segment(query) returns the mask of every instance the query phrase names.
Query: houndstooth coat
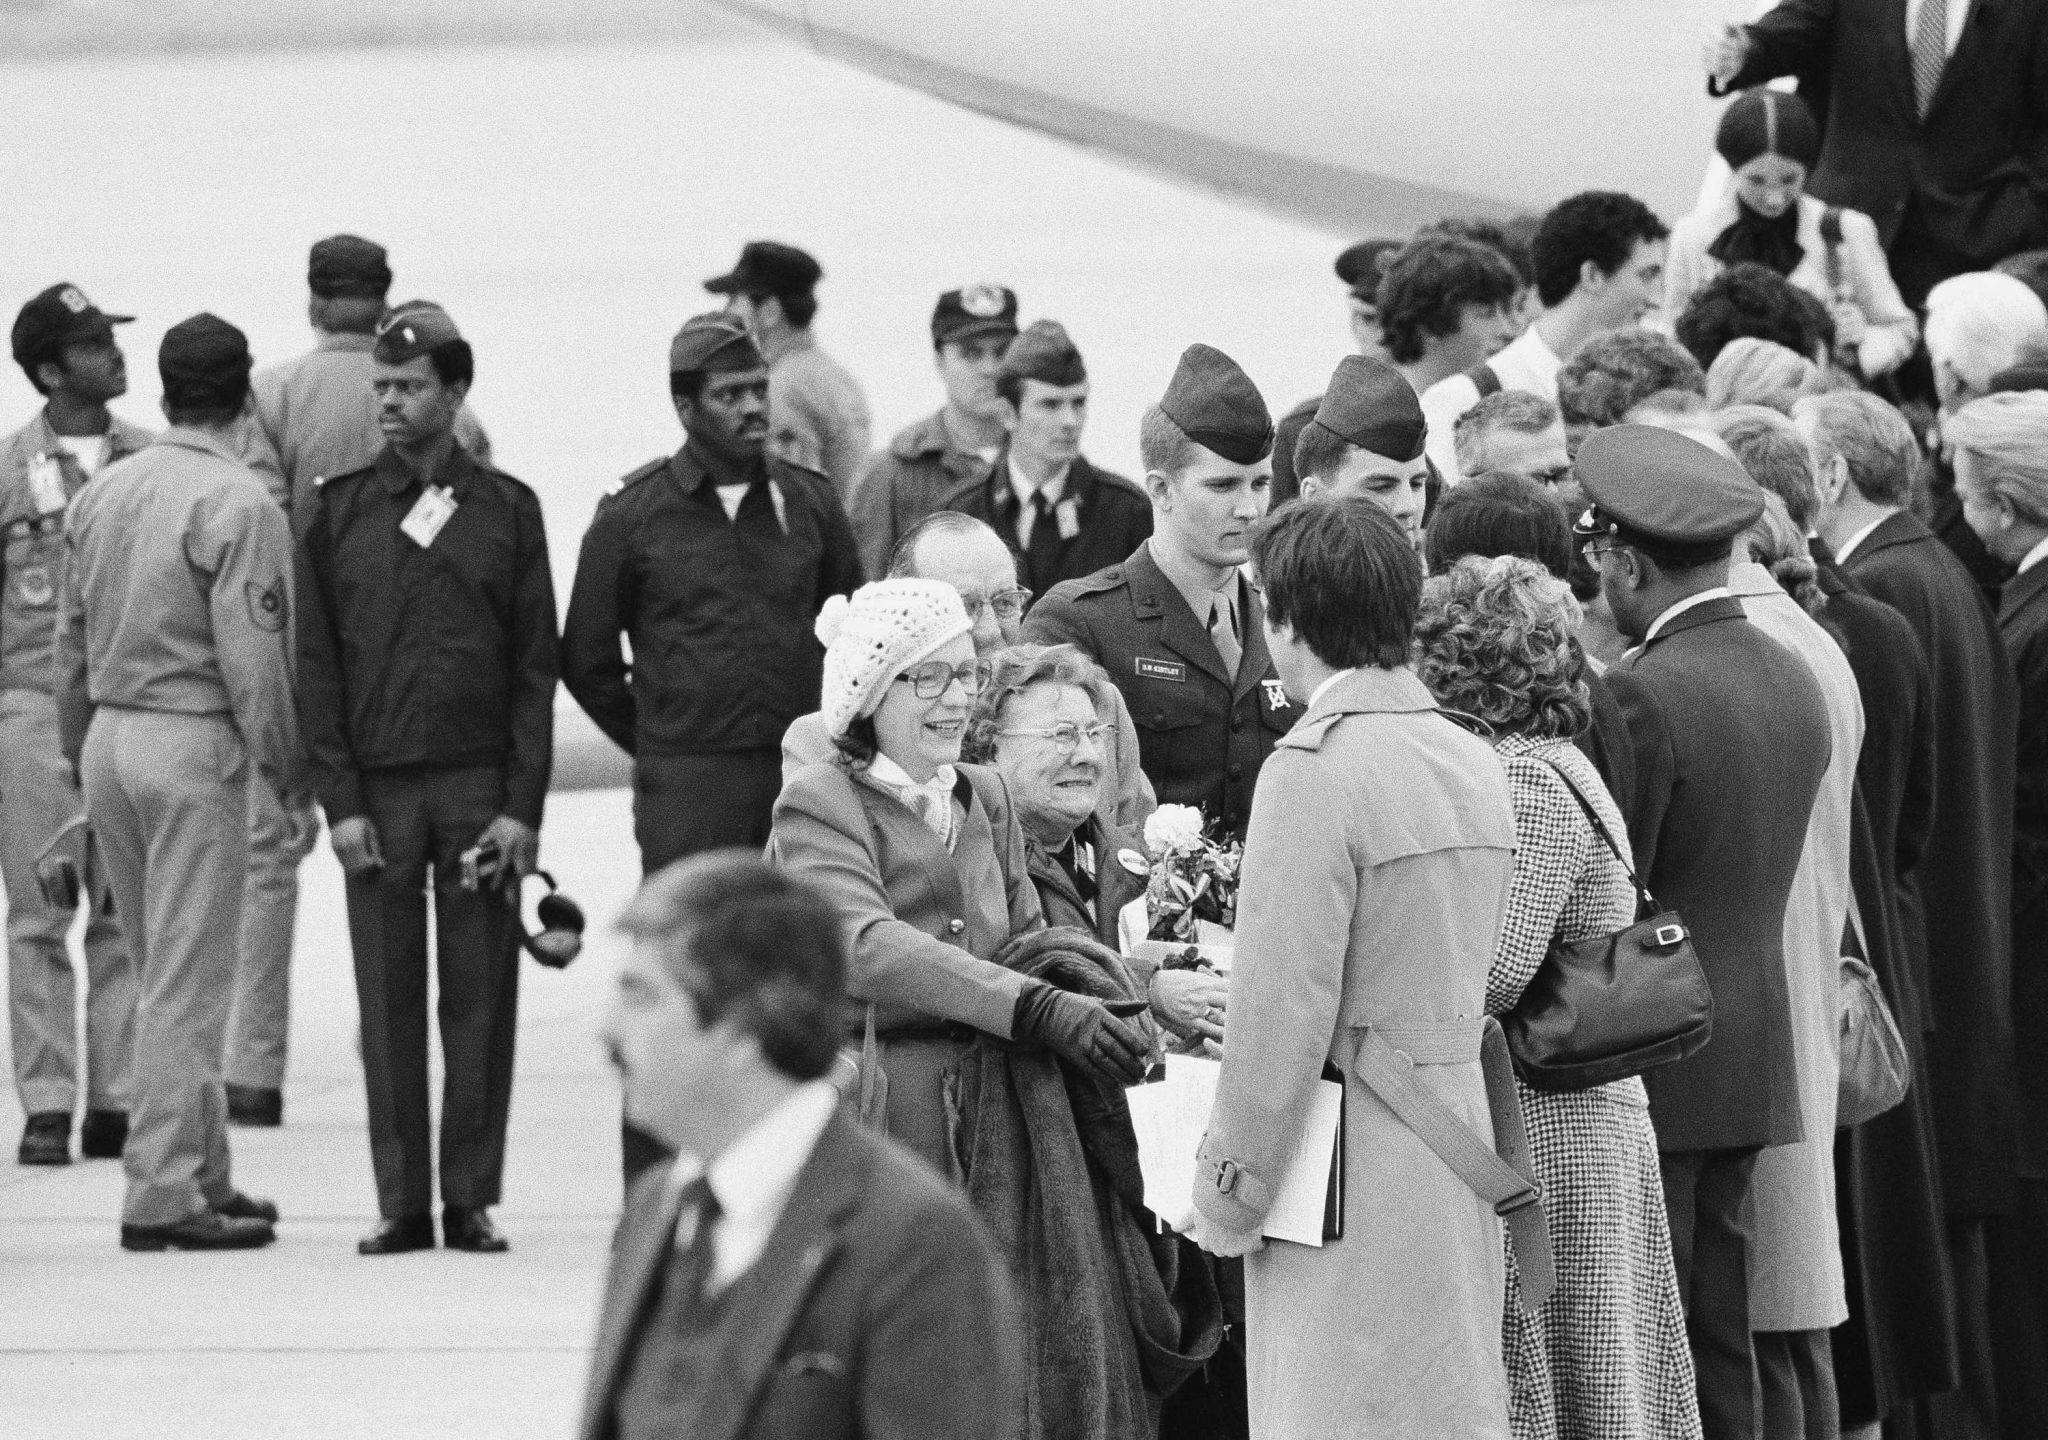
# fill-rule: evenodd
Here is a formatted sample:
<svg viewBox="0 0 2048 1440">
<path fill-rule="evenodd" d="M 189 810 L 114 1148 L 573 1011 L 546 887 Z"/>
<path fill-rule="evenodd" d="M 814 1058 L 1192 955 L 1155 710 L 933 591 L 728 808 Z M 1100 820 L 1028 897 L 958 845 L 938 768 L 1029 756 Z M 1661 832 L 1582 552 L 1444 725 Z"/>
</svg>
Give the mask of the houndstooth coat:
<svg viewBox="0 0 2048 1440">
<path fill-rule="evenodd" d="M 1515 1440 L 1695 1440 L 1701 1433 L 1692 1363 L 1672 1259 L 1655 1136 L 1642 1080 L 1632 1078 L 1584 1091 L 1543 1093 L 1517 1083 L 1556 1260 L 1556 1290 L 1535 1315 L 1524 1313 L 1511 1256 L 1503 1338 Z M 1575 940 L 1620 930 L 1635 919 L 1635 895 L 1623 868 L 1592 829 L 1556 770 L 1566 770 L 1626 854 L 1629 842 L 1619 813 L 1592 764 L 1569 741 L 1509 735 L 1496 746 L 1510 783 L 1517 835 L 1512 892 L 1487 988 L 1486 1007 L 1497 1015 L 1511 1009 L 1541 964 L 1553 938 Z"/>
</svg>

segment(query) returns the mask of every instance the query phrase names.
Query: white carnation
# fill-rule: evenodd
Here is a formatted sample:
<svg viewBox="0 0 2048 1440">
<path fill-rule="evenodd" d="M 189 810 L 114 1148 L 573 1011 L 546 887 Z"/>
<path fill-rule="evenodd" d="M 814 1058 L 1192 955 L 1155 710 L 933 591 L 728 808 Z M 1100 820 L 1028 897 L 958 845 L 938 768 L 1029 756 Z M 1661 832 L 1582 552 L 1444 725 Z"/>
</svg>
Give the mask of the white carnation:
<svg viewBox="0 0 2048 1440">
<path fill-rule="evenodd" d="M 1169 852 L 1190 850 L 1199 844 L 1203 829 L 1203 817 L 1199 808 L 1186 805 L 1163 805 L 1156 809 L 1145 823 L 1144 838 L 1148 848 L 1155 857 Z"/>
</svg>

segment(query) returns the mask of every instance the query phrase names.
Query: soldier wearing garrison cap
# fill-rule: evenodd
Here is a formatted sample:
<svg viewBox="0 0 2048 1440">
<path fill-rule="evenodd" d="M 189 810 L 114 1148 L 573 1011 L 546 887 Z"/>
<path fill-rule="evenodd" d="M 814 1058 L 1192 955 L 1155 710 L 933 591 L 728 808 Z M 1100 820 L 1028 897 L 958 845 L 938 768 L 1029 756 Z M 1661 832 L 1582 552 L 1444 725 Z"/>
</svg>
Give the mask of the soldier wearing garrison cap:
<svg viewBox="0 0 2048 1440">
<path fill-rule="evenodd" d="M 1636 768 L 1635 795 L 1621 800 L 1642 880 L 1663 906 L 1683 916 L 1715 999 L 1713 1040 L 1695 1055 L 1645 1074 L 1673 1235 L 1692 1239 L 1674 1248 L 1705 1416 L 1731 1434 L 1747 1429 L 1757 1403 L 1749 1292 L 1753 1174 L 1760 1149 L 1818 1138 L 1802 1132 L 1784 944 L 1785 913 L 1832 748 L 1825 698 L 1808 665 L 1752 623 L 1728 586 L 1731 542 L 1763 511 L 1763 493 L 1736 463 L 1686 435 L 1626 424 L 1593 433 L 1578 450 L 1575 470 L 1592 506 L 1579 523 L 1618 627 L 1638 645 L 1605 674 L 1630 732 Z"/>
<path fill-rule="evenodd" d="M 929 514 L 956 507 L 986 480 L 1006 441 L 1005 403 L 997 392 L 998 374 L 1006 352 L 1018 333 L 1016 292 L 999 284 L 979 283 L 943 292 L 929 320 L 935 365 L 946 396 L 941 410 L 906 427 L 864 464 L 847 506 L 867 574 L 881 576 L 901 538 Z"/>
<path fill-rule="evenodd" d="M 0 876 L 6 888 L 8 993 L 15 1084 L 27 1120 L 17 1157 L 24 1164 L 66 1164 L 73 1113 L 81 1090 L 87 1103 L 80 1148 L 85 1157 L 118 1157 L 126 1136 L 136 993 L 133 966 L 97 871 L 85 928 L 86 985 L 79 986 L 66 942 L 78 906 L 52 904 L 35 883 L 34 862 L 48 837 L 84 808 L 76 778 L 62 758 L 56 717 L 54 650 L 59 598 L 66 566 L 65 505 L 101 467 L 149 445 L 152 433 L 112 415 L 107 403 L 127 392 L 125 362 L 113 329 L 130 318 L 101 312 L 76 286 L 60 282 L 24 304 L 11 332 L 13 356 L 45 402 L 35 417 L 0 445 L 0 737 Z M 85 989 L 85 1046 L 76 1043 L 78 990 Z"/>
<path fill-rule="evenodd" d="M 1366 356 L 1349 356 L 1340 362 L 1314 416 L 1296 441 L 1295 466 L 1302 497 L 1367 498 L 1396 518 L 1413 544 L 1419 542 L 1433 471 L 1424 450 L 1427 427 L 1415 391 L 1395 367 Z"/>
<path fill-rule="evenodd" d="M 1377 292 L 1384 265 L 1402 248 L 1405 242 L 1384 237 L 1357 242 L 1338 254 L 1333 267 L 1337 278 L 1346 286 L 1347 321 L 1356 353 L 1391 364 L 1393 360 L 1384 347 L 1378 316 Z M 1272 502 L 1275 507 L 1296 497 L 1299 491 L 1294 456 L 1299 434 L 1316 413 L 1321 396 L 1308 398 L 1287 412 L 1277 423 Z"/>
<path fill-rule="evenodd" d="M 1187 349 L 1163 397 L 1143 418 L 1139 440 L 1153 522 L 1152 534 L 1121 562 L 1052 588 L 1026 619 L 1026 637 L 1042 643 L 1074 642 L 1104 666 L 1125 698 L 1139 732 L 1142 763 L 1162 802 L 1198 805 L 1220 834 L 1242 836 L 1259 767 L 1300 713 L 1283 689 L 1265 648 L 1260 599 L 1241 576 L 1251 528 L 1266 511 L 1274 430 L 1264 399 L 1236 362 L 1207 345 Z"/>
<path fill-rule="evenodd" d="M 233 457 L 230 435 L 246 403 L 251 356 L 240 330 L 206 313 L 173 326 L 163 337 L 158 363 L 169 430 L 151 446 L 106 468 L 71 501 L 56 667 L 58 726 L 64 755 L 78 767 L 97 852 L 139 971 L 130 1131 L 123 1155 L 127 1181 L 120 1240 L 140 1250 L 245 1248 L 270 1242 L 276 1208 L 239 1192 L 231 1180 L 221 1068 L 243 901 L 250 783 L 264 783 L 286 809 L 301 804 L 300 745 L 291 692 L 290 625 L 293 597 L 290 527 L 257 478 Z"/>
<path fill-rule="evenodd" d="M 384 317 L 369 352 L 384 446 L 371 464 L 323 484 L 301 542 L 300 711 L 314 779 L 343 870 L 359 1001 L 373 1163 L 381 1223 L 357 1248 L 370 1256 L 432 1247 L 435 1180 L 428 1086 L 427 885 L 432 878 L 444 1080 L 438 1174 L 446 1245 L 480 1253 L 506 1249 L 486 1211 L 500 1200 L 517 1009 L 519 881 L 536 867 L 542 811 L 550 774 L 558 631 L 541 505 L 528 486 L 476 459 L 455 441 L 455 424 L 476 372 L 472 348 L 442 306 L 412 301 Z"/>
<path fill-rule="evenodd" d="M 845 502 L 870 445 L 871 420 L 864 392 L 851 374 L 818 346 L 811 330 L 817 307 L 815 288 L 825 272 L 815 259 L 798 247 L 771 241 L 750 241 L 731 272 L 704 281 L 705 290 L 727 297 L 727 311 L 747 323 L 770 371 L 769 453 L 828 476 Z"/>
<path fill-rule="evenodd" d="M 1011 344 L 997 372 L 994 386 L 1007 439 L 984 481 L 943 506 L 984 520 L 1014 548 L 1021 583 L 1035 594 L 1044 595 L 1060 582 L 1091 574 L 1124 558 L 1152 532 L 1151 510 L 1143 491 L 1129 479 L 1092 465 L 1080 452 L 1090 386 L 1081 354 L 1060 323 L 1042 320 L 1025 329 Z"/>
</svg>

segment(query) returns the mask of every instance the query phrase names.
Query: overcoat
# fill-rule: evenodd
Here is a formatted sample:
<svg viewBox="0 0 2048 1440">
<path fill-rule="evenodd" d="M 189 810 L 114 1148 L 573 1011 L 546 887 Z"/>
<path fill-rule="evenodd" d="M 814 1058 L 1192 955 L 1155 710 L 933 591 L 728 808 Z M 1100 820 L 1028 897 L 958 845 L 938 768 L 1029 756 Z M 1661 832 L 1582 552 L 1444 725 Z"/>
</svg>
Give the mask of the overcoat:
<svg viewBox="0 0 2048 1440">
<path fill-rule="evenodd" d="M 1855 676 L 1840 646 L 1761 565 L 1745 561 L 1730 567 L 1730 590 L 1741 600 L 1750 622 L 1807 664 L 1827 706 L 1831 746 L 1826 772 L 1815 799 L 1785 916 L 1784 941 L 1804 1139 L 1797 1144 L 1767 1149 L 1758 1156 L 1751 1185 L 1755 1208 L 1750 1295 L 1752 1328 L 1759 1331 L 1822 1330 L 1840 1324 L 1847 1314 L 1836 1202 L 1834 1139 L 1839 1071 L 1840 956 L 1851 903 L 1852 801 L 1866 722 Z"/>
<path fill-rule="evenodd" d="M 2038 563 L 2006 584 L 2000 616 L 2000 630 L 2017 672 L 2019 703 L 2013 878 L 2014 998 L 2016 1027 L 2030 1039 L 2021 1050 L 2020 1088 L 2021 1118 L 2020 1174 L 2030 1179 L 2048 1179 L 2048 1044 L 2041 1043 L 2048 1034 L 2048 564 Z"/>
<path fill-rule="evenodd" d="M 1075 833 L 1094 850 L 1096 893 L 1092 900 L 1084 899 L 1066 870 L 1048 853 L 1027 835 L 1027 863 L 1048 926 L 1069 926 L 1086 930 L 1112 950 L 1119 949 L 1118 917 L 1123 907 L 1146 892 L 1148 872 L 1132 868 L 1131 859 L 1144 863 L 1143 841 L 1136 835 L 1109 825 L 1098 813 L 1082 825 Z"/>
<path fill-rule="evenodd" d="M 2018 1103 L 2012 997 L 2010 880 L 2017 702 L 2016 685 L 1996 621 L 1964 567 L 1916 517 L 1901 511 L 1885 519 L 1841 564 L 1848 581 L 1899 611 L 1915 631 L 1932 670 L 1935 773 L 1933 814 L 1918 878 L 1933 1004 L 1932 1078 L 1945 1201 L 1952 1216 L 1997 1213 L 2011 1204 Z"/>
<path fill-rule="evenodd" d="M 1195 1187 L 1196 1206 L 1229 1231 L 1259 1228 L 1326 1063 L 1344 1070 L 1343 1236 L 1318 1248 L 1273 1240 L 1245 1260 L 1250 1431 L 1263 1440 L 1403 1436 L 1492 1440 L 1510 1433 L 1501 1334 L 1506 1275 L 1501 1225 L 1491 1209 L 1347 1067 L 1367 1027 L 1412 1058 L 1419 1082 L 1489 1144 L 1493 1133 L 1479 1059 L 1488 975 L 1511 884 L 1515 827 L 1505 776 L 1487 745 L 1442 716 L 1413 671 L 1354 670 L 1329 685 L 1267 762 L 1254 803 L 1239 901 L 1228 1042 Z"/>
<path fill-rule="evenodd" d="M 849 942 L 848 996 L 873 1005 L 882 1066 L 888 1077 L 886 1129 L 946 1174 L 958 1172 L 944 1093 L 948 1075 L 957 1066 L 975 1030 L 1008 1040 L 1025 977 L 993 962 L 993 956 L 1013 934 L 1042 926 L 1042 912 L 1027 869 L 1023 836 L 1001 775 L 978 765 L 959 765 L 955 793 L 959 824 L 951 852 L 921 818 L 891 794 L 829 761 L 803 770 L 786 784 L 775 805 L 767 858 L 818 883 L 841 914 Z"/>
</svg>

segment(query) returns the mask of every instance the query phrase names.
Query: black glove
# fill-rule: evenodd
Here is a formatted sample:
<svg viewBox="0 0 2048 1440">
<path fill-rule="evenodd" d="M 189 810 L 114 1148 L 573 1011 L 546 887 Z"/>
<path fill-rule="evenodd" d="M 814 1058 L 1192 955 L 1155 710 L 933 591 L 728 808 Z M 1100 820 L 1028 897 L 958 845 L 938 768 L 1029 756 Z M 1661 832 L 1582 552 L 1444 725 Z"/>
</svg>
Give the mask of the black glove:
<svg viewBox="0 0 2048 1440">
<path fill-rule="evenodd" d="M 1102 1002 L 1034 980 L 1028 982 L 1015 1007 L 1012 1032 L 1017 1039 L 1046 1046 L 1067 1062 L 1112 1084 L 1137 1084 L 1144 1076 L 1150 1045 L 1141 1027 L 1114 1015 Z"/>
</svg>

